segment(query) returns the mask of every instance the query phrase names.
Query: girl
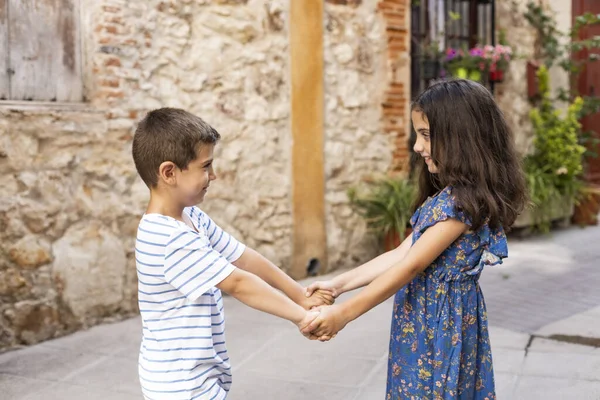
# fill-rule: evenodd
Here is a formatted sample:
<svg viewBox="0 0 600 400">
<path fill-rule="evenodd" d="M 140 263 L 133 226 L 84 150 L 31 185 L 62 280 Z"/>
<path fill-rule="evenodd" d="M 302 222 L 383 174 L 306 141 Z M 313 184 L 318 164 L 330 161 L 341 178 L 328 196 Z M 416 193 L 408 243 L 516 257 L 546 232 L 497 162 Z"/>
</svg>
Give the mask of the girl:
<svg viewBox="0 0 600 400">
<path fill-rule="evenodd" d="M 526 202 L 526 188 L 519 157 L 514 148 L 512 135 L 491 94 L 480 84 L 465 79 L 435 83 L 414 100 L 411 111 L 412 124 L 417 135 L 414 151 L 421 156 L 420 167 L 418 206 L 411 220 L 413 232 L 399 247 L 329 281 L 314 283 L 307 288 L 307 295 L 318 289 L 329 290 L 334 296 L 367 285 L 359 294 L 342 304 L 321 308 L 321 314 L 304 331 L 323 341 L 331 338 L 348 323 L 395 294 L 389 352 L 387 399 L 495 399 L 494 379 L 485 305 L 478 280 L 484 266 L 499 264 L 507 255 L 507 242 L 503 227 L 511 226 Z"/>
</svg>

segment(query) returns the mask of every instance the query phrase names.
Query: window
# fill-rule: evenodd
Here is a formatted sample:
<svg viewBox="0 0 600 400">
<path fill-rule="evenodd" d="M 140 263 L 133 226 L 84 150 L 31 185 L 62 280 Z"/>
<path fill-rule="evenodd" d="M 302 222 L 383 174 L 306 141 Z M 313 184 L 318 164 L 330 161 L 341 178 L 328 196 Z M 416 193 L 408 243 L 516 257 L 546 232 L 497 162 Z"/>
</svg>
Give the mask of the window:
<svg viewBox="0 0 600 400">
<path fill-rule="evenodd" d="M 438 50 L 443 51 L 448 47 L 460 48 L 464 46 L 471 48 L 478 44 L 495 44 L 495 27 L 494 23 L 495 13 L 495 5 L 494 0 L 411 0 L 411 98 L 414 98 L 430 84 L 431 80 L 437 78 L 435 70 L 432 75 L 431 70 L 426 72 L 422 62 L 425 57 L 423 44 L 435 43 Z M 411 153 L 410 162 L 410 168 L 411 174 L 415 169 L 415 163 L 418 158 L 413 149 L 416 138 L 416 134 L 412 128 L 408 145 Z M 493 92 L 493 82 L 488 82 L 489 89 Z M 457 20 L 452 21 L 450 15 L 459 16 Z"/>
<path fill-rule="evenodd" d="M 493 0 L 411 0 L 411 94 L 413 98 L 428 86 L 430 78 L 423 76 L 421 62 L 423 58 L 422 49 L 422 44 L 434 41 L 439 43 L 440 50 L 450 47 L 458 48 L 464 46 L 471 48 L 478 44 L 495 44 L 494 25 L 495 12 Z M 450 14 L 459 16 L 458 20 L 451 22 Z M 490 87 L 493 91 L 493 83 Z"/>
<path fill-rule="evenodd" d="M 79 18 L 78 0 L 0 0 L 0 100 L 33 101 L 66 102 L 80 102 L 83 97 L 83 86 L 81 72 L 81 48 L 79 32 Z"/>
</svg>

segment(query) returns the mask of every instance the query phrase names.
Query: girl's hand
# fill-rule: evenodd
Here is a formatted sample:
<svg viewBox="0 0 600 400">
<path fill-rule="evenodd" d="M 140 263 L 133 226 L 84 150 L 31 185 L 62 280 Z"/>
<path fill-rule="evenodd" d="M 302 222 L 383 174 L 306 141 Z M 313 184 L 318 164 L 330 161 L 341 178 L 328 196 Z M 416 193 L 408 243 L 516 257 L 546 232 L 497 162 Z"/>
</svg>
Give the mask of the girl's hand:
<svg viewBox="0 0 600 400">
<path fill-rule="evenodd" d="M 332 305 L 334 306 L 326 306 L 318 308 L 320 314 L 309 324 L 301 331 L 305 335 L 311 335 L 317 338 L 321 341 L 327 341 L 334 337 L 339 331 L 343 329 L 348 322 L 343 315 L 342 310 L 340 306 Z"/>
<path fill-rule="evenodd" d="M 335 302 L 335 299 L 331 292 L 319 289 L 314 291 L 311 296 L 303 299 L 299 304 L 305 309 L 310 310 L 317 307 L 331 305 Z"/>
<path fill-rule="evenodd" d="M 306 296 L 308 297 L 312 296 L 315 291 L 328 292 L 333 298 L 337 298 L 342 292 L 341 285 L 333 280 L 326 281 L 318 281 L 311 284 L 306 288 Z"/>
</svg>

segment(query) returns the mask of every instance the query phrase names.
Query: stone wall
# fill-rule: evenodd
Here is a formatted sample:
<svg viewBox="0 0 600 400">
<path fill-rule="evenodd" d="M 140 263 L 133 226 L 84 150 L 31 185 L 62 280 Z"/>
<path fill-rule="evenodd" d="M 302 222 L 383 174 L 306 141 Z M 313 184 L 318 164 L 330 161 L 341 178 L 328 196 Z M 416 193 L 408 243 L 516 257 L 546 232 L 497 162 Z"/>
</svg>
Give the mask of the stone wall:
<svg viewBox="0 0 600 400">
<path fill-rule="evenodd" d="M 394 137 L 382 129 L 382 104 L 389 79 L 385 22 L 377 12 L 378 0 L 365 0 L 354 6 L 326 4 L 325 13 L 325 115 L 326 123 L 325 136 L 326 221 L 328 240 L 329 269 L 354 266 L 372 256 L 377 247 L 372 237 L 366 234 L 365 227 L 360 218 L 353 214 L 347 203 L 347 191 L 349 187 L 374 174 L 385 172 L 391 166 Z"/>
<path fill-rule="evenodd" d="M 527 93 L 527 61 L 534 59 L 536 32 L 525 19 L 523 15 L 526 10 L 526 5 L 529 0 L 517 0 L 513 1 L 499 0 L 496 4 L 497 29 L 505 33 L 507 42 L 512 48 L 517 57 L 513 58 L 506 73 L 504 82 L 496 85 L 496 99 L 515 135 L 518 150 L 524 154 L 531 150 L 533 130 L 529 115 L 531 106 Z"/>
<path fill-rule="evenodd" d="M 557 23 L 557 27 L 561 32 L 566 34 L 571 30 L 572 24 L 572 1 L 549 0 L 548 5 L 554 14 Z M 558 66 L 554 66 L 549 70 L 552 93 L 556 96 L 558 93 L 559 88 L 567 89 L 570 85 L 568 73 Z M 563 109 L 566 109 L 567 105 L 564 101 L 558 105 Z M 568 37 L 563 37 L 562 44 L 568 41 Z"/>
<path fill-rule="evenodd" d="M 136 276 L 133 249 L 136 228 L 149 194 L 137 176 L 129 153 L 136 122 L 149 110 L 161 106 L 183 107 L 206 119 L 224 136 L 216 152 L 219 180 L 213 185 L 203 208 L 224 228 L 286 269 L 291 255 L 290 150 L 287 3 L 283 0 L 130 0 L 81 0 L 86 103 L 80 105 L 0 104 L 0 349 L 30 344 L 114 318 L 137 314 Z M 330 267 L 352 266 L 374 255 L 375 247 L 359 219 L 351 215 L 346 200 L 346 189 L 368 174 L 387 171 L 391 163 L 394 139 L 382 129 L 382 104 L 389 74 L 385 24 L 374 0 L 327 3 L 325 47 L 327 220 Z"/>
</svg>

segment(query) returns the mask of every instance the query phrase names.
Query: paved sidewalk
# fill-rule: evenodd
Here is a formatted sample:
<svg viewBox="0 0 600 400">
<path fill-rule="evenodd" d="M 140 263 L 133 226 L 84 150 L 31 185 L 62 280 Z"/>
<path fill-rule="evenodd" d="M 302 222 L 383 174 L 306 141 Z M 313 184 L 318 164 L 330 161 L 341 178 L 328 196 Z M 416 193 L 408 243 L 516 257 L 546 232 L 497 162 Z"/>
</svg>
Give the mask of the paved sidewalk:
<svg viewBox="0 0 600 400">
<path fill-rule="evenodd" d="M 481 282 L 488 307 L 496 377 L 498 399 L 539 400 L 600 400 L 600 226 L 586 229 L 573 228 L 556 232 L 552 236 L 521 240 L 512 239 L 509 248 L 510 256 L 503 266 L 486 269 Z M 347 327 L 330 343 L 309 342 L 299 335 L 291 324 L 248 308 L 231 298 L 226 298 L 227 338 L 235 377 L 230 400 L 322 400 L 384 400 L 387 352 L 392 301 L 387 301 Z M 128 400 L 141 399 L 137 376 L 137 358 L 141 328 L 139 318 L 98 327 L 24 349 L 0 355 L 0 399 L 13 400 Z"/>
</svg>

